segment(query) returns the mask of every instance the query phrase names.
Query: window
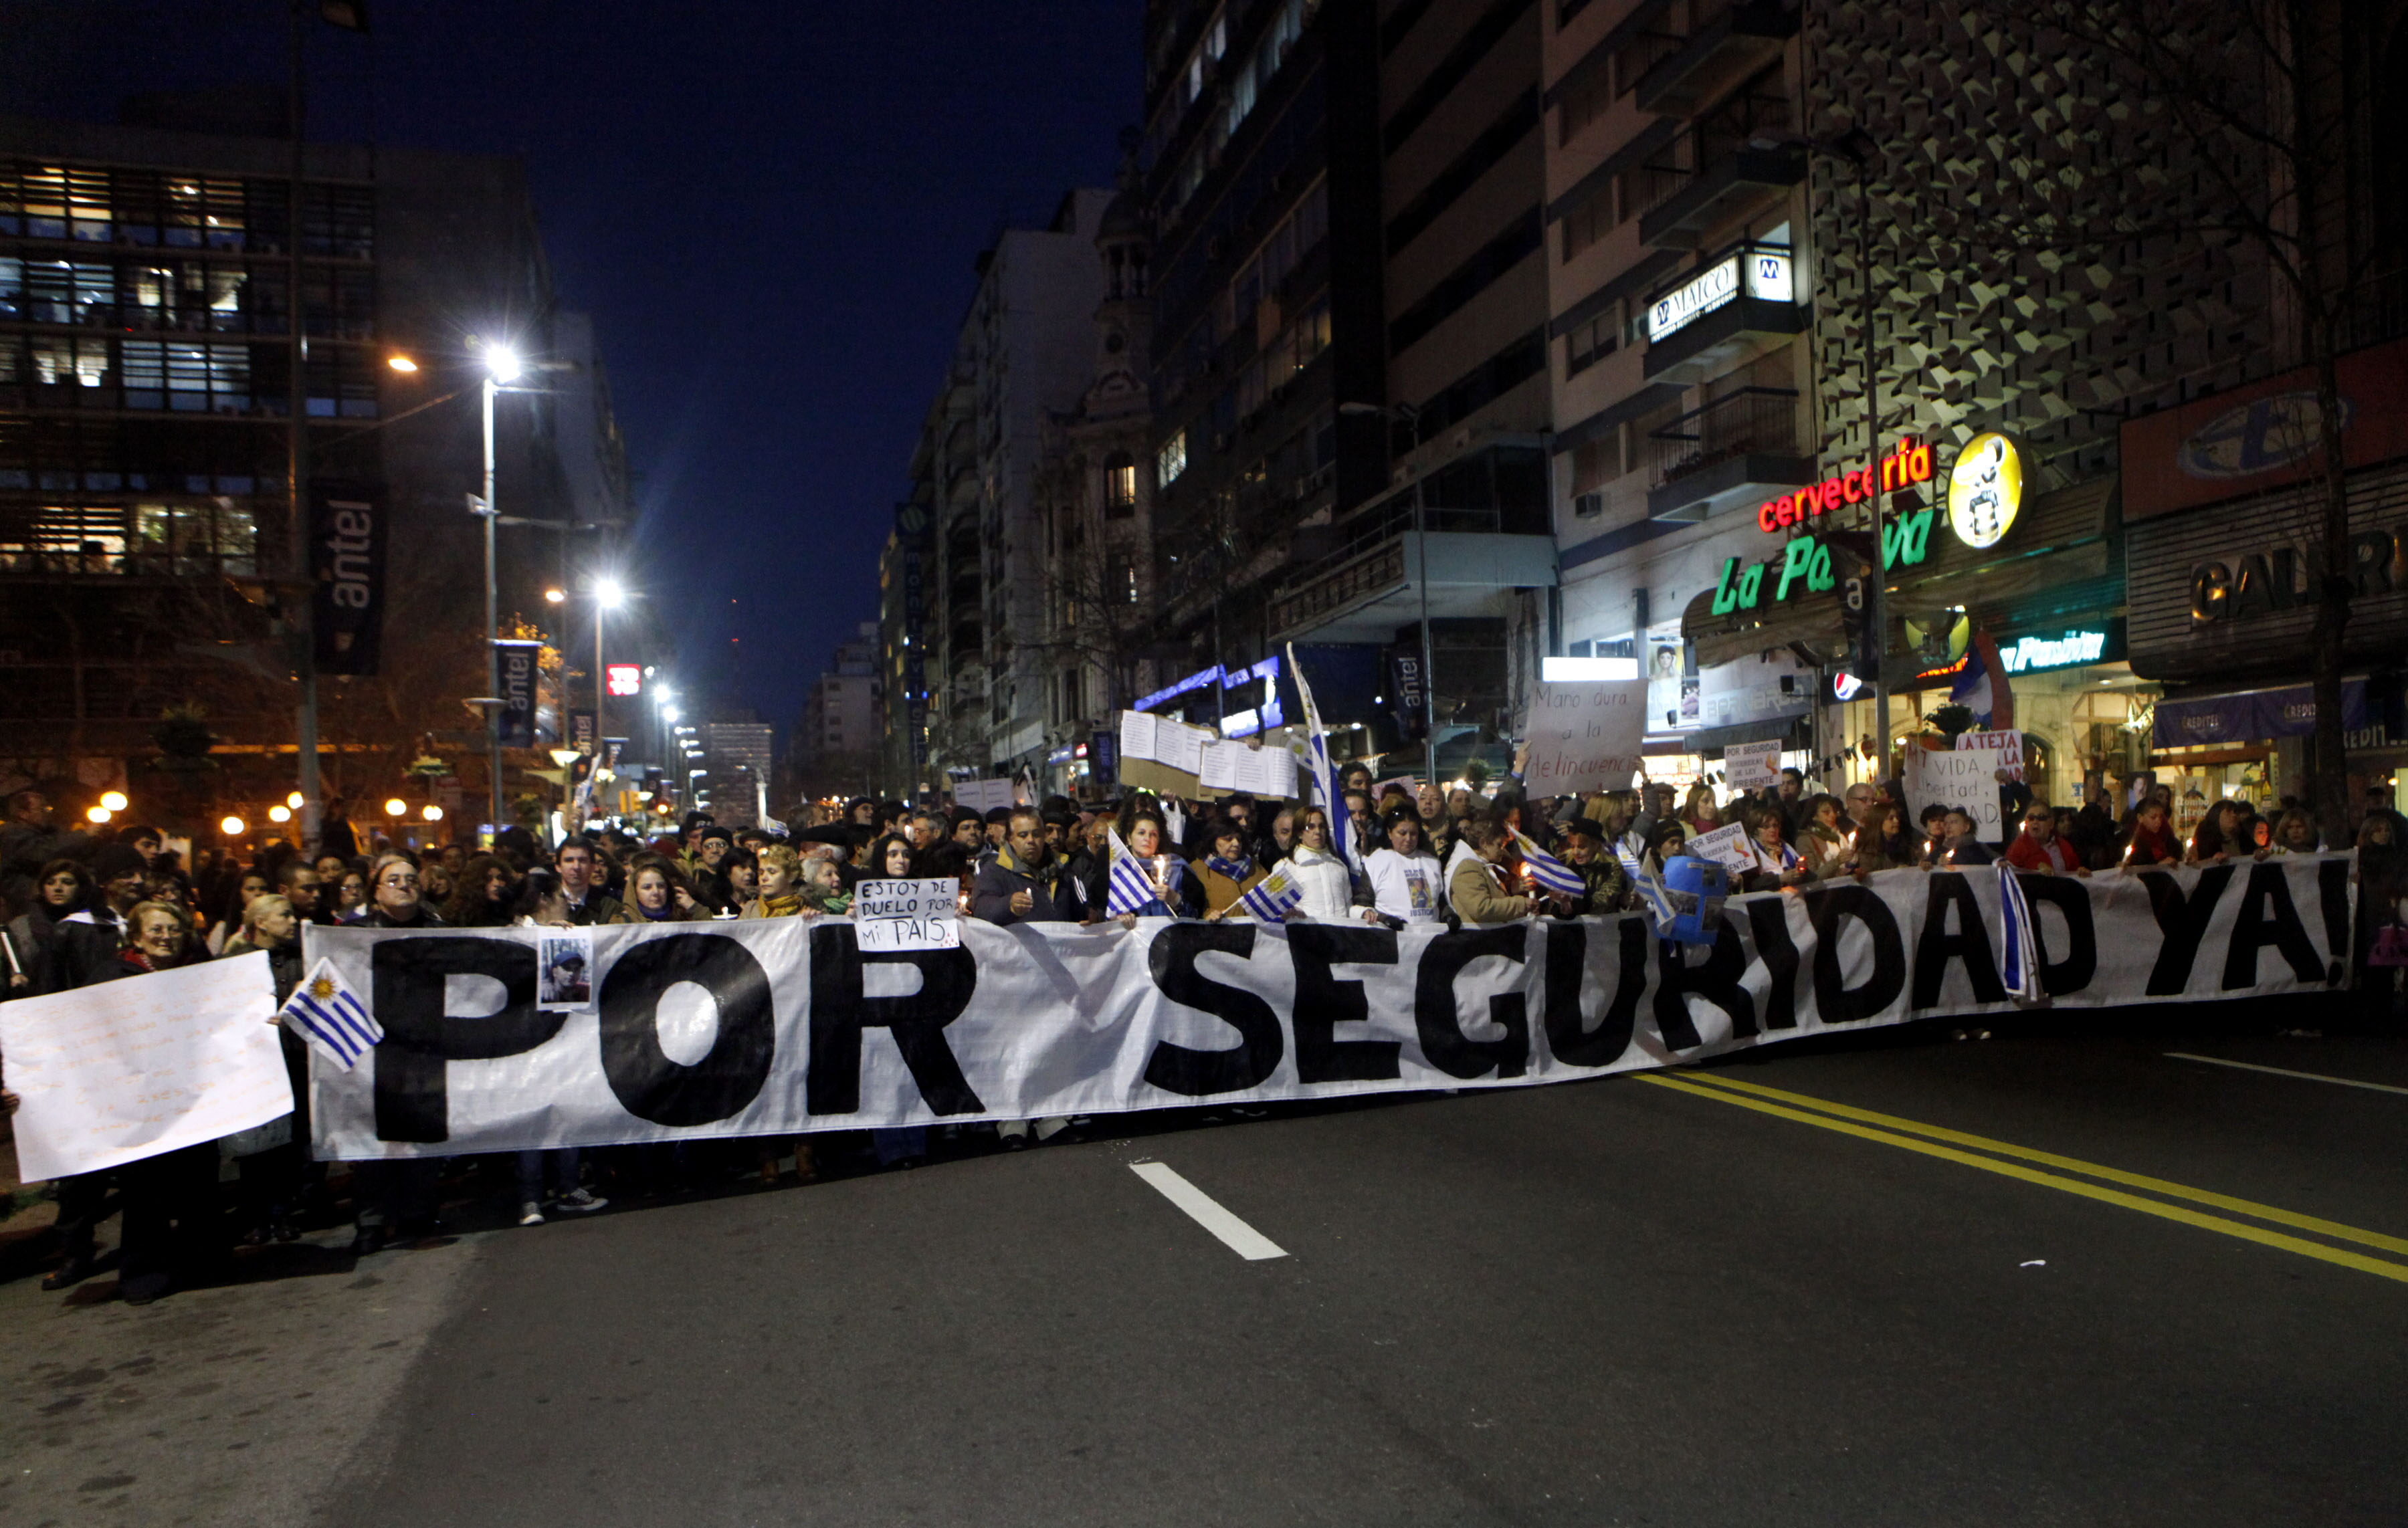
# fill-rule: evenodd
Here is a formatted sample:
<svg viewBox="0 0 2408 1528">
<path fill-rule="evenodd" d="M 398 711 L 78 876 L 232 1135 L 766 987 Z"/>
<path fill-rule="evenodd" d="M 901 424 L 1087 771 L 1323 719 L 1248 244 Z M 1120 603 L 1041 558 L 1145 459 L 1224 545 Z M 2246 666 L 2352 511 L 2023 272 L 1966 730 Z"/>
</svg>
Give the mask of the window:
<svg viewBox="0 0 2408 1528">
<path fill-rule="evenodd" d="M 1107 518 L 1126 519 L 1134 513 L 1137 501 L 1137 473 L 1133 458 L 1127 452 L 1115 450 L 1108 457 L 1105 464 Z"/>
<path fill-rule="evenodd" d="M 1600 61 L 1584 67 L 1575 78 L 1567 82 L 1559 98 L 1558 143 L 1568 145 L 1591 123 L 1602 117 L 1611 107 L 1614 95 L 1611 70 Z"/>
<path fill-rule="evenodd" d="M 1612 353 L 1621 346 L 1627 322 L 1625 303 L 1618 299 L 1588 321 L 1571 331 L 1568 337 L 1567 375 L 1576 375 Z"/>
<path fill-rule="evenodd" d="M 1183 429 L 1172 436 L 1160 449 L 1157 454 L 1157 485 L 1166 488 L 1177 479 L 1185 470 L 1187 464 L 1185 433 Z"/>
<path fill-rule="evenodd" d="M 1133 562 L 1123 565 L 1123 575 L 1125 590 L 1125 603 L 1133 606 L 1139 603 L 1139 586 L 1136 567 Z"/>
<path fill-rule="evenodd" d="M 1599 438 L 1583 443 L 1575 449 L 1571 488 L 1576 499 L 1594 494 L 1596 491 L 1622 476 L 1625 470 L 1623 429 L 1618 429 Z"/>
<path fill-rule="evenodd" d="M 36 335 L 31 341 L 31 356 L 34 379 L 40 383 L 98 388 L 106 381 L 108 364 L 108 345 L 105 339 Z"/>
<path fill-rule="evenodd" d="M 251 405 L 249 347 L 242 345 L 138 341 L 128 340 L 121 346 L 126 407 L 130 409 L 168 408 L 179 411 L 211 412 L 249 409 Z"/>
</svg>

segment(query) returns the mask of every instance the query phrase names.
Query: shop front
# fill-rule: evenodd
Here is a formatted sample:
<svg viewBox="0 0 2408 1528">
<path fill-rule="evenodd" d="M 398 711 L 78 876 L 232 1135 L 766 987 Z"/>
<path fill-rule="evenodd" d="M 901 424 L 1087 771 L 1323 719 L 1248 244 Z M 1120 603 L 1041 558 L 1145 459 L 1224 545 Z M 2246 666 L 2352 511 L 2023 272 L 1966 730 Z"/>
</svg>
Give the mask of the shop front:
<svg viewBox="0 0 2408 1528">
<path fill-rule="evenodd" d="M 2180 770 L 2211 800 L 2220 790 L 2267 797 L 2303 796 L 2314 762 L 2313 630 L 2320 593 L 2322 487 L 2314 475 L 2316 411 L 2313 375 L 2304 368 L 2126 424 L 2121 444 L 2128 486 L 2124 511 L 2130 585 L 2128 637 L 2132 668 L 2166 688 L 2151 728 L 2152 763 L 2165 772 Z M 2344 727 L 2353 797 L 2376 785 L 2398 796 L 2404 750 L 2397 715 L 2400 668 L 2408 658 L 2408 341 L 2344 355 L 2340 364 L 2350 532 L 2345 559 L 2351 608 L 2341 660 L 2357 683 L 2345 688 Z"/>
</svg>

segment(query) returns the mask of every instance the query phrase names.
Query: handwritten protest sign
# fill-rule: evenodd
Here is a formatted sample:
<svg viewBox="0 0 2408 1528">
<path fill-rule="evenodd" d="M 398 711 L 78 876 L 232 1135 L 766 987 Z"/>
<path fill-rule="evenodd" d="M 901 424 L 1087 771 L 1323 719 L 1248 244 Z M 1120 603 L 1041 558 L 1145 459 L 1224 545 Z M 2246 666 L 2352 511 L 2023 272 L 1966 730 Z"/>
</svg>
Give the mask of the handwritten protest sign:
<svg viewBox="0 0 2408 1528">
<path fill-rule="evenodd" d="M 1627 789 L 1641 766 L 1641 748 L 1646 715 L 1646 680 L 1535 681 L 1529 708 L 1526 780 L 1532 794 L 1567 794 L 1586 791 Z"/>
<path fill-rule="evenodd" d="M 106 1169 L 262 1125 L 291 1112 L 294 1102 L 272 1019 L 277 1007 L 268 957 L 264 951 L 0 1005 L 0 1054 L 6 1057 L 7 1086 L 23 1099 L 14 1125 L 22 1178 L 32 1182 Z"/>
<path fill-rule="evenodd" d="M 1725 750 L 1726 783 L 1731 791 L 1752 791 L 1775 786 L 1779 779 L 1779 759 L 1783 745 L 1779 739 L 1730 745 Z"/>
<path fill-rule="evenodd" d="M 1756 866 L 1747 841 L 1744 824 L 1732 823 L 1686 839 L 1686 851 L 1692 856 L 1720 864 L 1736 872 L 1744 872 Z"/>
<path fill-rule="evenodd" d="M 2000 731 L 1975 731 L 1959 734 L 1956 745 L 1958 750 L 1995 748 L 2000 750 L 2002 765 L 2011 780 L 2020 782 L 2026 779 L 2021 732 L 2013 730 Z"/>
<path fill-rule="evenodd" d="M 1977 839 L 1993 844 L 2002 841 L 2002 824 L 1998 774 L 2004 766 L 2003 750 L 1994 747 L 1939 751 L 1912 747 L 1907 750 L 1905 781 L 1911 809 L 1919 817 L 1925 807 L 1935 804 L 1949 809 L 1964 809 L 1973 821 Z"/>
<path fill-rule="evenodd" d="M 875 879 L 859 882 L 852 907 L 857 948 L 866 952 L 957 949 L 961 942 L 956 881 L 945 878 L 922 879 Z"/>
</svg>

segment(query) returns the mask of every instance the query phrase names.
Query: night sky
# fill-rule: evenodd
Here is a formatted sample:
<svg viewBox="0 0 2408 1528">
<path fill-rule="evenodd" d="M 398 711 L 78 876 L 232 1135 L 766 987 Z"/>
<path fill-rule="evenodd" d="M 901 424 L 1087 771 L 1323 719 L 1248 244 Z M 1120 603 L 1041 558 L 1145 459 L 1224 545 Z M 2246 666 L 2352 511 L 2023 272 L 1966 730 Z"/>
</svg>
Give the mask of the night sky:
<svg viewBox="0 0 2408 1528">
<path fill-rule="evenodd" d="M 876 613 L 876 562 L 916 436 L 974 284 L 971 261 L 1002 224 L 1042 222 L 1068 186 L 1111 183 L 1119 128 L 1138 121 L 1140 7 L 1133 0 L 921 6 L 579 4 L 549 0 L 370 0 L 372 37 L 313 27 L 311 136 L 523 157 L 564 306 L 593 312 L 638 484 L 639 549 L 629 584 L 686 615 L 674 623 L 691 681 L 717 679 L 785 732 L 834 644 Z M 0 0 L 9 85 L 5 111 L 111 121 L 121 96 L 137 91 L 283 81 L 285 6 L 275 0 Z M 746 657 L 732 677 L 722 656 L 738 618 Z"/>
</svg>

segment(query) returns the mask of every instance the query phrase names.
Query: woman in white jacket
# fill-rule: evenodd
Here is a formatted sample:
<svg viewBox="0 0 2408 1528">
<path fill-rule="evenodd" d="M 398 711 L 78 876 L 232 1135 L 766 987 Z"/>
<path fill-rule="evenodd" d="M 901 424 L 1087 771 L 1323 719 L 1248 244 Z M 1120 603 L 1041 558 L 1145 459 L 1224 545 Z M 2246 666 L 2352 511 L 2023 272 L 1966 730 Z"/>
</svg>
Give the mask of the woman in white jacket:
<svg viewBox="0 0 2408 1528">
<path fill-rule="evenodd" d="M 1421 817 L 1408 807 L 1390 812 L 1385 823 L 1386 844 L 1368 856 L 1365 868 L 1376 912 L 1382 921 L 1400 925 L 1439 921 L 1445 914 L 1444 877 L 1439 861 L 1425 848 Z"/>
<path fill-rule="evenodd" d="M 1329 820 L 1323 808 L 1316 807 L 1304 809 L 1296 842 L 1283 864 L 1300 888 L 1301 897 L 1292 915 L 1314 921 L 1344 921 L 1373 917 L 1369 909 L 1355 907 L 1353 876 L 1345 863 L 1334 852 Z"/>
</svg>

